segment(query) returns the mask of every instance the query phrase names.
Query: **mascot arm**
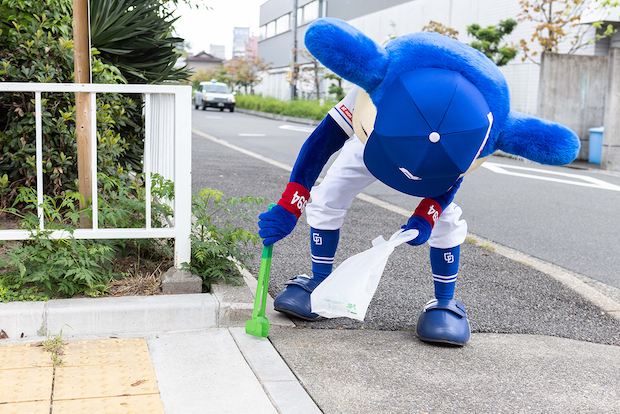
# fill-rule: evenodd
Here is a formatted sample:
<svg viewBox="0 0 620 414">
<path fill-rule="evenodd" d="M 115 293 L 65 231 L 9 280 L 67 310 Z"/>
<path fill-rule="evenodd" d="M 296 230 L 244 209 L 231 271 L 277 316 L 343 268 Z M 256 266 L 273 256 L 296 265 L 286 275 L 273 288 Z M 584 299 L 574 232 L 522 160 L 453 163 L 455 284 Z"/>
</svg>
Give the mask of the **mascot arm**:
<svg viewBox="0 0 620 414">
<path fill-rule="evenodd" d="M 430 236 L 433 228 L 442 211 L 451 203 L 462 182 L 462 176 L 456 182 L 446 193 L 440 196 L 429 198 L 424 198 L 420 203 L 406 225 L 401 227 L 406 230 L 415 229 L 419 231 L 419 235 L 414 239 L 406 243 L 415 246 L 426 243 Z"/>
<path fill-rule="evenodd" d="M 310 191 L 320 173 L 332 154 L 338 151 L 349 137 L 331 116 L 327 115 L 306 141 L 302 147 L 296 161 L 290 177 L 290 181 L 277 204 L 270 210 L 259 215 L 259 235 L 263 240 L 263 245 L 268 246 L 285 237 L 291 233 L 305 208 L 310 196 Z"/>
<path fill-rule="evenodd" d="M 552 122 L 523 113 L 515 111 L 510 111 L 498 139 L 497 148 L 505 152 L 522 157 L 538 163 L 550 165 L 565 165 L 571 163 L 577 157 L 580 147 L 579 137 L 570 129 L 560 124 Z"/>
</svg>

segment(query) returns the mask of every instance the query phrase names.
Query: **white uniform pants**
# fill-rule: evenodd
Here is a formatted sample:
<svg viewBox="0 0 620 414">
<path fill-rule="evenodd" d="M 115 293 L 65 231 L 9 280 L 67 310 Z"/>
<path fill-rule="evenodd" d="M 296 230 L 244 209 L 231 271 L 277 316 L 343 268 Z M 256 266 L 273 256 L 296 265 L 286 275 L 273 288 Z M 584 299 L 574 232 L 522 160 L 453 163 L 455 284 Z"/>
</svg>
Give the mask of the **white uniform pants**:
<svg viewBox="0 0 620 414">
<path fill-rule="evenodd" d="M 305 210 L 308 224 L 314 228 L 324 230 L 336 230 L 342 226 L 347 210 L 350 207 L 352 200 L 365 188 L 377 180 L 368 170 L 363 161 L 364 144 L 354 135 L 345 144 L 340 154 L 328 171 L 325 178 L 320 185 L 313 187 L 311 191 L 311 201 Z M 443 249 L 454 247 L 463 243 L 467 233 L 467 225 L 465 221 L 460 219 L 462 211 L 458 205 L 451 203 L 442 213 L 434 227 L 428 242 L 431 247 Z"/>
</svg>

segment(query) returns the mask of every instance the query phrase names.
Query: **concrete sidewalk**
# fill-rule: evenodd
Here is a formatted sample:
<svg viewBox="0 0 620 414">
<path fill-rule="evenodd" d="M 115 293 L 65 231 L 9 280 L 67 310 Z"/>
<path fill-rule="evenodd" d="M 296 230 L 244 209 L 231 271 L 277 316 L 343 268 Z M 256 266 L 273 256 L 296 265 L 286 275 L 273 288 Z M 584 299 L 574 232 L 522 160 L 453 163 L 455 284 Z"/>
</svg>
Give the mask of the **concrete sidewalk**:
<svg viewBox="0 0 620 414">
<path fill-rule="evenodd" d="M 267 338 L 255 337 L 245 334 L 244 323 L 251 317 L 256 280 L 249 276 L 244 286 L 217 285 L 212 294 L 53 300 L 42 302 L 0 303 L 0 328 L 10 337 L 0 341 L 0 413 L 34 413 L 43 406 L 43 412 L 50 413 L 50 393 L 43 387 L 42 394 L 33 395 L 16 392 L 28 388 L 15 381 L 15 375 L 21 376 L 35 369 L 45 369 L 44 375 L 53 378 L 50 360 L 41 348 L 24 347 L 15 349 L 15 345 L 45 340 L 45 334 L 53 336 L 61 333 L 69 348 L 86 343 L 90 348 L 109 347 L 108 343 L 127 338 L 143 338 L 146 342 L 156 378 L 157 390 L 166 413 L 321 413 Z M 89 394 L 80 403 L 85 410 L 100 401 L 100 412 L 120 413 L 152 411 L 131 411 L 130 391 L 141 391 L 120 387 L 117 395 Z M 267 313 L 272 326 L 294 326 L 290 320 L 274 312 L 271 298 Z M 94 364 L 100 369 L 91 375 L 97 377 L 103 369 L 115 371 L 119 366 L 115 354 Z M 64 398 L 52 404 L 52 413 L 63 412 Z M 107 401 L 111 396 L 117 399 L 115 405 Z M 120 347 L 115 352 L 132 354 Z M 82 357 L 92 361 L 95 357 L 87 354 Z M 68 367 L 61 366 L 61 370 L 75 367 L 70 362 Z M 105 404 L 112 409 L 102 409 Z M 152 397 L 152 390 L 145 392 Z M 55 389 L 50 381 L 49 388 Z"/>
<path fill-rule="evenodd" d="M 33 413 L 32 405 L 11 403 L 7 386 L 1 382 L 13 368 L 3 363 L 3 352 L 9 344 L 42 341 L 45 330 L 54 335 L 60 332 L 71 348 L 78 341 L 115 341 L 121 338 L 142 338 L 146 341 L 158 388 L 153 394 L 159 393 L 165 413 L 321 413 L 502 412 L 579 412 L 620 413 L 620 347 L 540 335 L 473 334 L 470 343 L 461 348 L 433 346 L 420 342 L 411 331 L 319 329 L 300 329 L 269 306 L 267 315 L 272 325 L 268 339 L 246 335 L 242 326 L 251 314 L 255 280 L 250 276 L 245 279 L 250 286 L 217 286 L 213 294 L 54 300 L 44 303 L 18 303 L 0 304 L 0 327 L 11 337 L 0 342 L 0 412 Z M 99 407 L 97 412 L 128 413 L 127 405 L 115 404 L 113 409 L 104 410 L 97 400 L 96 396 L 79 407 Z M 50 412 L 72 412 L 59 410 L 61 400 Z M 113 359 L 104 363 L 113 366 L 119 362 Z M 122 389 L 118 398 L 129 398 Z M 47 407 L 49 413 L 49 401 L 37 401 Z M 33 364 L 27 357 L 24 363 Z"/>
</svg>

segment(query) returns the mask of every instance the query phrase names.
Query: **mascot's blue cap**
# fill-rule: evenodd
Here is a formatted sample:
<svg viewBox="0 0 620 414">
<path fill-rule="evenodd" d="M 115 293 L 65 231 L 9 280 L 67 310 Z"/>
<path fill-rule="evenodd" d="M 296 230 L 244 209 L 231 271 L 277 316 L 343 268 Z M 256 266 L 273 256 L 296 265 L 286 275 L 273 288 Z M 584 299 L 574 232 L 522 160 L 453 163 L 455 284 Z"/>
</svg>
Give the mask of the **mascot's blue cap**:
<svg viewBox="0 0 620 414">
<path fill-rule="evenodd" d="M 377 110 L 377 117 L 374 130 L 367 141 L 364 153 L 364 161 L 370 172 L 381 181 L 401 192 L 416 196 L 434 197 L 446 192 L 470 166 L 480 153 L 488 138 L 492 123 L 492 115 L 486 100 L 475 86 L 458 72 L 436 68 L 423 68 L 400 74 L 385 92 Z"/>
</svg>

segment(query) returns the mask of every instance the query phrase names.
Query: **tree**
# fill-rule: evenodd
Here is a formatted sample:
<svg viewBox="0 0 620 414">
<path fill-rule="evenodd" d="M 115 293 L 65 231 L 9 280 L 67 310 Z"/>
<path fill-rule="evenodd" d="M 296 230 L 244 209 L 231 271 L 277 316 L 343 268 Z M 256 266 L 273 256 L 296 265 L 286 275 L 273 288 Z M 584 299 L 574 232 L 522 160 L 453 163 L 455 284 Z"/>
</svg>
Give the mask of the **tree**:
<svg viewBox="0 0 620 414">
<path fill-rule="evenodd" d="M 441 23 L 430 21 L 429 24 L 423 27 L 421 31 L 428 32 L 434 32 L 439 33 L 445 35 L 454 39 L 458 39 L 458 31 L 449 27 L 445 26 Z"/>
<path fill-rule="evenodd" d="M 505 44 L 500 47 L 500 43 L 505 36 L 510 34 L 517 25 L 516 21 L 512 19 L 503 20 L 496 26 L 488 26 L 482 29 L 479 24 L 474 24 L 467 26 L 467 34 L 477 39 L 468 44 L 472 47 L 480 51 L 492 60 L 498 66 L 503 66 L 516 57 L 518 51 L 516 45 L 509 45 Z"/>
<path fill-rule="evenodd" d="M 488 26 L 482 29 L 480 25 L 475 23 L 467 26 L 468 35 L 476 39 L 468 44 L 472 47 L 482 52 L 494 62 L 497 66 L 504 66 L 511 60 L 515 58 L 518 52 L 517 46 L 505 44 L 501 46 L 500 45 L 504 36 L 508 35 L 513 31 L 518 22 L 512 19 L 503 20 L 496 26 Z M 458 31 L 452 28 L 446 26 L 438 22 L 431 21 L 428 25 L 423 27 L 422 31 L 439 33 L 458 40 Z"/>
<path fill-rule="evenodd" d="M 320 74 L 324 71 L 324 67 L 321 65 L 320 61 L 313 56 L 309 51 L 305 49 L 299 50 L 300 54 L 303 58 L 309 62 L 309 65 L 300 67 L 301 71 L 300 69 L 298 80 L 300 82 L 304 82 L 312 84 L 316 95 L 316 99 L 320 99 L 320 81 L 321 79 Z"/>
<path fill-rule="evenodd" d="M 567 53 L 572 54 L 581 48 L 596 41 L 612 35 L 615 31 L 612 25 L 608 25 L 602 33 L 595 34 L 595 38 L 590 40 L 584 40 L 586 32 L 590 29 L 587 25 L 581 24 L 582 15 L 589 9 L 606 11 L 619 5 L 618 1 L 604 0 L 520 0 L 522 10 L 518 17 L 520 22 L 531 21 L 537 24 L 530 41 L 541 46 L 543 52 L 557 53 L 562 42 L 569 40 L 571 46 Z M 531 51 L 526 41 L 521 39 L 521 47 L 525 54 L 522 60 L 531 59 L 537 55 L 538 51 Z M 603 29 L 602 20 L 593 24 L 594 28 L 598 30 Z"/>
<path fill-rule="evenodd" d="M 252 92 L 254 87 L 262 81 L 261 72 L 271 69 L 271 63 L 265 63 L 264 58 L 259 58 L 255 59 L 249 55 L 244 57 L 235 57 L 232 59 L 225 62 L 223 66 L 226 73 L 222 75 L 227 83 L 229 83 L 235 90 L 243 88 L 245 93 Z"/>
<path fill-rule="evenodd" d="M 199 87 L 200 82 L 206 81 L 210 81 L 214 79 L 218 82 L 230 83 L 230 79 L 227 75 L 226 69 L 221 65 L 217 65 L 216 67 L 209 69 L 200 69 L 192 75 L 190 79 L 193 90 Z"/>
<path fill-rule="evenodd" d="M 337 81 L 337 84 L 331 84 L 327 92 L 336 96 L 337 103 L 343 99 L 345 95 L 344 90 L 342 86 L 343 79 L 334 73 L 330 72 L 324 76 L 324 78 Z"/>
</svg>

